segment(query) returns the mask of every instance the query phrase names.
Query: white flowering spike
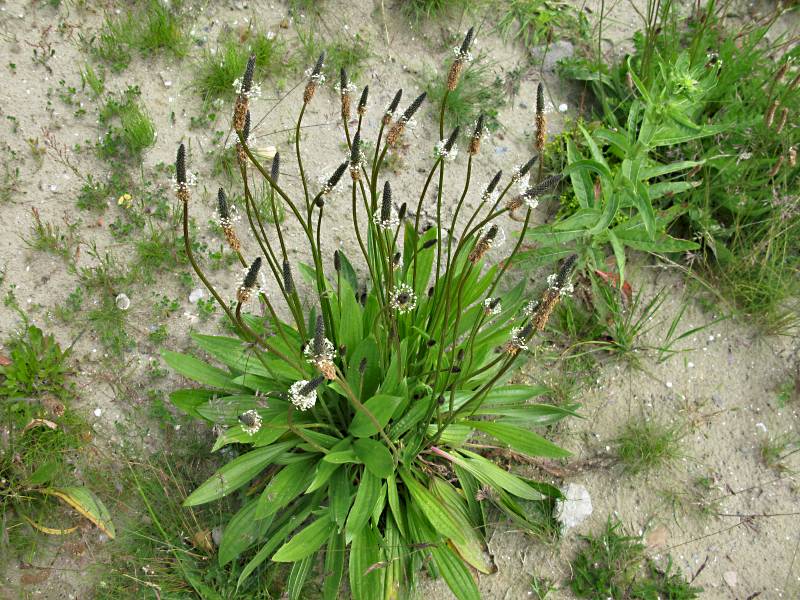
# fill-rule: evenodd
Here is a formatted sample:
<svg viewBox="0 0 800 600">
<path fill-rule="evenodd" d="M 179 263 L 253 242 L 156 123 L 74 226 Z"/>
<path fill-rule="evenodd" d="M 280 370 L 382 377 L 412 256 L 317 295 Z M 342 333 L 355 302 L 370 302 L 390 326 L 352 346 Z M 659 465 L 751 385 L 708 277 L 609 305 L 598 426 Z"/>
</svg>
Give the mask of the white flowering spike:
<svg viewBox="0 0 800 600">
<path fill-rule="evenodd" d="M 454 161 L 458 153 L 458 148 L 455 144 L 447 151 L 446 146 L 447 140 L 440 140 L 435 147 L 435 155 L 442 158 L 442 160 L 450 162 Z"/>
<path fill-rule="evenodd" d="M 256 83 L 252 83 L 249 91 L 245 92 L 242 89 L 243 78 L 237 78 L 233 84 L 234 89 L 237 94 L 241 94 L 250 99 L 255 99 L 260 98 L 262 93 L 260 85 Z"/>
<path fill-rule="evenodd" d="M 561 287 L 558 286 L 558 274 L 555 273 L 548 276 L 547 281 L 549 289 L 553 290 L 558 292 L 561 297 L 568 296 L 572 294 L 574 290 L 574 286 L 571 282 L 567 282 Z"/>
<path fill-rule="evenodd" d="M 315 405 L 318 397 L 317 388 L 319 384 L 313 385 L 318 380 L 309 381 L 301 380 L 292 384 L 289 391 L 290 400 L 295 407 L 302 411 L 306 411 Z"/>
<path fill-rule="evenodd" d="M 382 210 L 378 208 L 373 215 L 373 223 L 378 227 L 385 230 L 393 229 L 399 225 L 399 218 L 395 210 L 391 207 L 388 218 L 383 218 L 381 214 Z"/>
<path fill-rule="evenodd" d="M 467 50 L 462 52 L 461 47 L 455 46 L 453 50 L 456 59 L 469 63 L 473 61 L 474 59 L 473 55 Z"/>
<path fill-rule="evenodd" d="M 312 82 L 318 86 L 321 86 L 325 81 L 325 75 L 320 71 L 315 73 L 314 69 L 310 68 L 305 71 L 305 76 Z M 324 63 L 321 67 L 324 68 Z"/>
<path fill-rule="evenodd" d="M 335 356 L 335 349 L 333 343 L 326 338 L 323 338 L 322 343 L 322 348 L 319 353 L 315 352 L 314 345 L 314 340 L 310 340 L 306 345 L 304 350 L 304 354 L 308 362 L 315 365 L 320 362 L 332 362 Z"/>
<path fill-rule="evenodd" d="M 415 309 L 417 304 L 417 298 L 411 286 L 405 283 L 401 283 L 392 291 L 390 298 L 390 306 L 401 314 L 409 312 Z"/>
<path fill-rule="evenodd" d="M 483 301 L 484 313 L 487 316 L 494 316 L 498 315 L 502 312 L 502 308 L 500 300 L 494 298 L 488 297 Z"/>
<path fill-rule="evenodd" d="M 514 327 L 511 332 L 510 339 L 510 344 L 516 351 L 528 349 L 527 341 L 523 327 Z"/>
<path fill-rule="evenodd" d="M 526 306 L 523 310 L 523 315 L 529 318 L 533 316 L 537 310 L 539 306 L 539 301 L 535 300 L 530 300 Z"/>
<path fill-rule="evenodd" d="M 185 187 L 191 187 L 196 186 L 197 182 L 197 176 L 188 170 L 186 173 L 186 180 L 185 184 L 178 183 L 177 179 L 174 175 L 171 180 L 171 184 L 174 192 L 176 192 Z"/>
<path fill-rule="evenodd" d="M 262 418 L 256 410 L 251 409 L 239 416 L 239 419 L 241 426 L 243 432 L 251 436 L 258 432 L 262 425 Z"/>
</svg>

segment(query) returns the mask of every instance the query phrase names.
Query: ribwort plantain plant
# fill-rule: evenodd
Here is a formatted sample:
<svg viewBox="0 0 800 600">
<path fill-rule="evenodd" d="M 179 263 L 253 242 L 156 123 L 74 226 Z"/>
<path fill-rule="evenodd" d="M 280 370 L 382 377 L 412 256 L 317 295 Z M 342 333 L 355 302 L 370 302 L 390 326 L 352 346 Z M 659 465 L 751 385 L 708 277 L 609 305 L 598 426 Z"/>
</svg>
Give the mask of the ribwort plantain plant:
<svg viewBox="0 0 800 600">
<path fill-rule="evenodd" d="M 528 532 L 542 531 L 559 494 L 557 489 L 508 472 L 493 460 L 518 454 L 559 458 L 569 453 L 525 427 L 552 424 L 573 412 L 530 402 L 540 388 L 505 383 L 564 294 L 570 293 L 574 257 L 565 260 L 537 302 L 527 297 L 523 283 L 509 289 L 501 284 L 529 225 L 538 199 L 561 179 L 557 175 L 526 184 L 518 201 L 506 198 L 534 163 L 530 161 L 503 185 L 501 172 L 482 190 L 477 210 L 467 215 L 465 199 L 471 192 L 485 120 L 471 127 L 465 168 L 457 165 L 459 127 L 445 136 L 444 101 L 439 109 L 438 145 L 417 200 L 396 206 L 391 180 L 379 181 L 379 167 L 390 147 L 399 143 L 426 99 L 423 93 L 400 112 L 401 91 L 382 113 L 372 156 L 365 156 L 362 124 L 369 117 L 367 90 L 357 97 L 345 71 L 340 72 L 341 128 L 349 152 L 316 192 L 304 166 L 300 134 L 294 137 L 298 193 L 285 189 L 280 173 L 293 169 L 289 158 L 277 153 L 272 165 L 263 165 L 249 145 L 251 59 L 243 78 L 233 117 L 246 217 L 259 251 L 247 257 L 243 236 L 237 235 L 223 189 L 218 194 L 220 221 L 245 273 L 237 289 L 217 290 L 194 260 L 188 228 L 192 178 L 184 145 L 177 151 L 175 191 L 182 204 L 186 254 L 195 271 L 235 327 L 238 338 L 194 335 L 198 346 L 228 368 L 223 370 L 188 355 L 166 352 L 163 357 L 176 371 L 208 387 L 174 391 L 172 401 L 190 414 L 211 421 L 222 430 L 213 449 L 233 445 L 241 453 L 187 497 L 184 505 L 195 506 L 237 493 L 244 503 L 225 528 L 219 551 L 220 564 L 242 561 L 240 583 L 263 564 L 291 563 L 286 595 L 295 599 L 315 570 L 320 575 L 323 598 L 406 598 L 422 566 L 430 561 L 458 598 L 479 598 L 474 574 L 495 571 L 484 537 L 490 504 Z M 332 190 L 349 187 L 349 211 L 367 281 L 359 280 L 352 262 L 340 249 L 332 253 L 333 271 L 325 273 L 321 231 L 327 224 Z M 275 204 L 282 203 L 301 228 L 313 265 L 292 264 L 284 225 L 276 218 L 269 232 L 257 209 L 250 181 L 253 175 L 265 179 Z M 491 259 L 504 236 L 499 218 L 516 210 L 522 229 L 516 243 L 500 264 Z M 308 72 L 296 131 L 325 81 L 324 54 Z M 450 71 L 448 89 L 456 88 L 473 39 L 470 29 Z M 458 190 L 446 189 L 444 173 L 452 169 L 464 173 Z M 434 225 L 424 228 L 420 215 L 433 202 Z M 295 272 L 307 274 L 312 290 L 301 288 Z M 245 308 L 256 301 L 266 316 L 251 315 Z M 444 204 L 455 195 L 452 211 Z M 438 176 L 435 194 L 429 185 Z"/>
</svg>

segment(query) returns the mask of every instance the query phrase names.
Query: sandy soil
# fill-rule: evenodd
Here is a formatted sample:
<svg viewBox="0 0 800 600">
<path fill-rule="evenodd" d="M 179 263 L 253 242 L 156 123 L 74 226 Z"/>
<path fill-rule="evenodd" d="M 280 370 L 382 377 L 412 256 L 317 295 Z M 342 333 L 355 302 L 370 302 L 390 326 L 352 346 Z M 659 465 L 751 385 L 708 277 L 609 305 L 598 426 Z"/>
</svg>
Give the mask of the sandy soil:
<svg viewBox="0 0 800 600">
<path fill-rule="evenodd" d="M 589 489 L 595 509 L 591 518 L 556 544 L 533 540 L 498 524 L 489 541 L 500 571 L 480 581 L 485 599 L 528 598 L 530 575 L 550 577 L 563 586 L 581 534 L 597 531 L 611 514 L 617 514 L 631 531 L 651 535 L 654 556 L 670 553 L 681 570 L 713 598 L 800 598 L 800 522 L 797 518 L 797 454 L 782 473 L 766 468 L 758 455 L 762 440 L 798 431 L 797 403 L 779 407 L 777 388 L 788 379 L 798 359 L 798 340 L 763 338 L 742 323 L 722 321 L 687 340 L 687 351 L 662 363 L 643 350 L 639 370 L 614 360 L 602 360 L 595 382 L 575 398 L 587 419 L 570 421 L 557 432 L 556 440 L 576 453 L 563 478 L 525 465 L 540 478 L 581 483 Z M 5 268 L 4 289 L 13 283 L 17 298 L 33 320 L 68 345 L 83 331 L 76 344 L 78 403 L 92 422 L 98 445 L 113 452 L 119 445 L 158 449 L 158 437 L 140 424 L 137 440 L 123 434 L 140 415 L 150 385 L 144 371 L 159 349 L 146 341 L 148 332 L 163 322 L 170 334 L 169 346 L 186 347 L 190 330 L 213 331 L 213 321 L 202 323 L 176 277 L 161 276 L 155 285 L 122 290 L 132 299 L 127 321 L 137 340 L 136 350 L 126 354 L 123 365 L 106 355 L 92 330 L 85 323 L 63 324 L 52 313 L 75 287 L 76 279 L 58 258 L 29 250 L 22 241 L 32 225 L 31 208 L 38 208 L 43 221 L 81 220 L 82 238 L 125 259 L 130 249 L 114 242 L 107 228 L 120 208 L 112 197 L 102 218 L 79 212 L 74 202 L 83 180 L 49 153 L 41 165 L 32 157 L 27 140 L 36 139 L 41 147 L 48 131 L 61 146 L 96 140 L 103 132 L 95 121 L 96 105 L 84 94 L 87 115 L 78 118 L 58 97 L 65 85 L 81 87 L 78 69 L 87 60 L 79 42 L 102 24 L 104 4 L 80 10 L 70 4 L 57 10 L 38 2 L 0 1 L 0 138 L 24 158 L 20 191 L 4 208 L 0 226 L 0 267 Z M 378 119 L 397 87 L 405 89 L 403 106 L 420 91 L 417 74 L 442 64 L 450 51 L 441 41 L 466 29 L 467 22 L 412 30 L 391 6 L 384 26 L 379 3 L 330 1 L 324 24 L 326 32 L 358 33 L 370 40 L 373 55 L 358 84 L 370 84 L 370 112 L 364 136 L 375 138 Z M 217 182 L 209 177 L 213 131 L 189 130 L 190 117 L 199 111 L 199 101 L 190 88 L 197 46 L 180 64 L 163 58 L 135 59 L 124 73 L 107 76 L 106 89 L 117 92 L 136 83 L 158 132 L 157 144 L 144 155 L 144 174 L 162 162 L 171 163 L 178 142 L 188 143 L 191 170 L 200 176 L 192 208 L 205 243 L 218 247 L 221 241 L 204 225 L 212 216 Z M 569 117 L 580 99 L 546 63 L 544 71 L 526 69 L 518 95 L 500 111 L 501 129 L 487 142 L 474 181 L 487 181 L 500 167 L 507 172 L 532 154 L 535 84 L 543 77 L 547 87 L 551 133 L 559 131 L 562 116 L 553 108 L 566 102 Z M 651 476 L 628 477 L 617 467 L 592 467 L 611 452 L 612 441 L 628 418 L 676 422 L 686 427 L 685 456 L 670 469 Z M 293 40 L 293 32 L 279 29 L 288 12 L 283 2 L 225 2 L 196 6 L 192 33 L 199 43 L 213 45 L 222 28 L 241 29 L 256 16 L 260 26 Z M 18 565 L 10 565 L 0 588 L 8 597 L 89 598 L 93 584 L 75 574 L 90 564 L 92 552 L 76 557 L 57 551 L 49 579 L 22 587 Z M 343 157 L 338 130 L 338 98 L 328 89 L 316 96 L 306 132 L 306 169 L 315 176 L 329 174 Z M 680 329 L 713 322 L 719 316 L 702 312 L 676 273 L 644 265 L 630 277 L 636 288 L 651 294 L 664 287 L 670 294 L 649 341 L 655 345 L 684 301 L 690 305 Z M 392 179 L 396 198 L 415 198 L 419 177 L 436 141 L 430 106 L 411 135 L 405 162 L 409 167 Z M 663 502 L 663 490 L 686 488 L 697 477 L 709 477 L 720 515 L 702 518 L 674 510 Z M 285 157 L 291 156 L 290 138 L 284 129 L 294 124 L 300 91 L 290 94 L 253 133 L 260 145 L 275 145 Z M 526 61 L 522 49 L 491 36 L 491 18 L 481 21 L 476 48 L 492 57 L 494 70 L 502 77 Z M 345 197 L 335 198 L 322 239 L 330 260 L 336 247 L 358 256 Z M 607 15 L 604 28 L 605 51 L 623 53 L 639 20 L 632 4 L 617 2 Z M 101 177 L 109 170 L 90 152 L 68 154 L 79 173 Z M 181 298 L 181 309 L 161 323 L 153 316 L 151 305 L 162 295 Z M 45 67 L 31 60 L 32 46 L 43 40 L 56 51 Z M 8 307 L 0 305 L 0 339 L 11 334 L 19 321 Z M 450 598 L 442 582 L 423 582 L 421 597 Z M 282 177 L 292 191 L 299 190 L 295 161 L 286 159 Z M 212 275 L 219 288 L 233 291 L 239 269 Z M 279 94 L 267 85 L 255 111 L 262 114 L 276 102 Z M 298 228 L 289 224 L 289 239 L 299 261 L 306 256 Z M 78 267 L 97 264 L 87 251 L 80 252 Z M 157 384 L 166 391 L 178 382 L 171 376 Z M 459 179 L 451 174 L 445 189 L 453 191 Z M 594 23 L 600 3 L 588 3 Z M 550 598 L 571 598 L 564 588 Z M 255 241 L 245 240 L 246 250 L 253 254 Z M 468 205 L 476 203 L 478 191 L 468 197 Z"/>
</svg>

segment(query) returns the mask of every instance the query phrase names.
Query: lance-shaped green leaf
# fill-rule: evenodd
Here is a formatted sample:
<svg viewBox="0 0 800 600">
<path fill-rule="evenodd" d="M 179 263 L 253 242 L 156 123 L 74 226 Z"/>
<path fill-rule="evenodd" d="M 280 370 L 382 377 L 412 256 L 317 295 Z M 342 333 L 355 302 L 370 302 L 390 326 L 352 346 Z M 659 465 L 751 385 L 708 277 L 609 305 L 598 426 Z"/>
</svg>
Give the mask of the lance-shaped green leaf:
<svg viewBox="0 0 800 600">
<path fill-rule="evenodd" d="M 467 425 L 484 432 L 503 442 L 516 451 L 532 457 L 563 458 L 572 455 L 569 451 L 563 449 L 535 433 L 515 425 L 485 421 L 467 421 Z"/>
<path fill-rule="evenodd" d="M 187 497 L 183 504 L 185 506 L 194 506 L 216 500 L 229 494 L 244 485 L 287 450 L 296 445 L 296 440 L 290 440 L 254 450 L 236 458 L 221 468 L 205 482 Z"/>
<path fill-rule="evenodd" d="M 330 518 L 329 514 L 326 510 L 314 521 L 296 534 L 280 548 L 271 559 L 276 562 L 295 562 L 303 559 L 313 554 L 326 542 L 336 526 Z"/>
</svg>

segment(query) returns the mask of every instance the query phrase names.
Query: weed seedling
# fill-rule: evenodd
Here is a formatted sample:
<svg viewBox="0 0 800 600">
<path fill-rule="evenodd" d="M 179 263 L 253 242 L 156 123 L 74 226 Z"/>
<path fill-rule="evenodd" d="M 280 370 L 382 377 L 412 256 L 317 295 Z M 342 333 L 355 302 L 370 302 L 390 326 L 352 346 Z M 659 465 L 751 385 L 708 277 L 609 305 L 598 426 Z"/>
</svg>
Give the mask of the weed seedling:
<svg viewBox="0 0 800 600">
<path fill-rule="evenodd" d="M 620 521 L 609 518 L 600 536 L 583 536 L 587 545 L 572 562 L 573 579 L 570 584 L 572 590 L 578 597 L 594 599 L 625 600 L 651 600 L 655 598 L 668 598 L 674 600 L 691 600 L 698 597 L 702 589 L 691 587 L 679 574 L 673 573 L 671 557 L 667 557 L 666 567 L 661 571 L 653 560 L 645 557 L 645 547 L 640 537 L 624 535 Z"/>
<path fill-rule="evenodd" d="M 627 472 L 631 474 L 637 474 L 670 464 L 681 456 L 681 440 L 683 436 L 680 427 L 662 424 L 651 420 L 642 420 L 636 419 L 626 424 L 621 435 L 615 440 L 617 456 Z"/>
</svg>

